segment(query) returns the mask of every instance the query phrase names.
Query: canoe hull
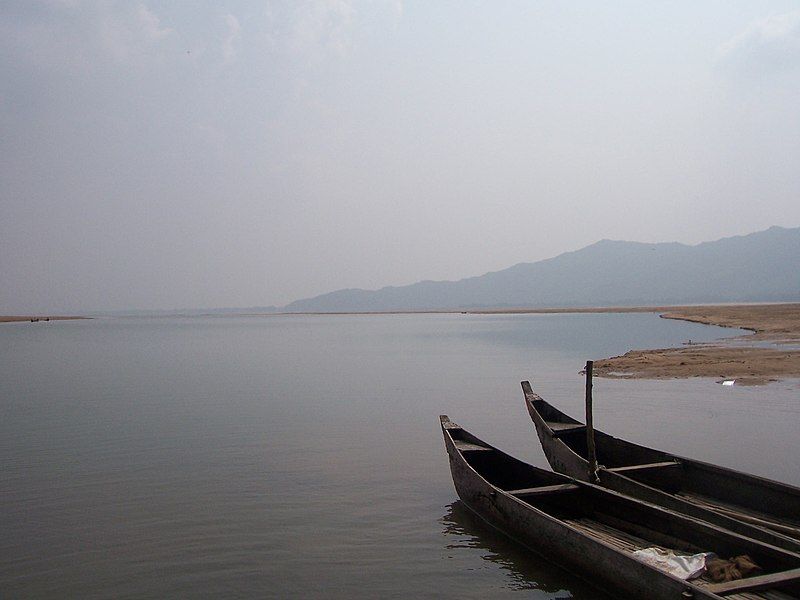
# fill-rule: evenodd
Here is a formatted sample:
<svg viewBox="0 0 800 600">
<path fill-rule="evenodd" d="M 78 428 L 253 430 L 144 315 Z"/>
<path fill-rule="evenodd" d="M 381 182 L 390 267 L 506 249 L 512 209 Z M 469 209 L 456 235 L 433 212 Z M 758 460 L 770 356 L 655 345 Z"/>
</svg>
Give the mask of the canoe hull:
<svg viewBox="0 0 800 600">
<path fill-rule="evenodd" d="M 467 463 L 445 433 L 445 442 L 456 492 L 463 502 L 482 519 L 544 558 L 573 572 L 583 574 L 583 578 L 596 587 L 613 593 L 613 597 L 646 598 L 657 600 L 679 600 L 683 593 L 691 588 L 694 598 L 712 600 L 720 597 L 688 585 L 684 581 L 656 572 L 645 564 L 635 560 L 559 521 L 495 487 L 485 480 Z"/>
<path fill-rule="evenodd" d="M 601 432 L 596 432 L 597 439 L 610 438 L 622 446 L 623 454 L 636 455 L 641 462 L 673 461 L 677 464 L 670 474 L 675 480 L 670 486 L 678 489 L 687 485 L 705 492 L 719 494 L 719 490 L 727 490 L 742 502 L 752 506 L 769 507 L 779 520 L 782 516 L 800 518 L 800 490 L 780 483 L 701 462 L 679 457 L 612 438 Z M 743 521 L 678 496 L 608 468 L 600 467 L 598 471 L 599 483 L 603 486 L 616 491 L 716 525 L 766 543 L 800 554 L 800 540 L 780 529 L 780 525 L 765 526 Z M 589 481 L 589 463 L 556 435 L 544 417 L 578 423 L 543 401 L 524 381 L 525 402 L 547 460 L 555 471 L 582 481 Z"/>
</svg>

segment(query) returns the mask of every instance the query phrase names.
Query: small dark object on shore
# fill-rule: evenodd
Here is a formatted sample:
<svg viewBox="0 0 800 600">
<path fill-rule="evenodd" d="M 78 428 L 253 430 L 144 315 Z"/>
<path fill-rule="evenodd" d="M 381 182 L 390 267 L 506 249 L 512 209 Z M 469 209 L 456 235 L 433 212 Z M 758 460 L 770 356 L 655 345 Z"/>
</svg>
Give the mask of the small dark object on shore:
<svg viewBox="0 0 800 600">
<path fill-rule="evenodd" d="M 708 574 L 712 581 L 719 583 L 737 580 L 757 574 L 762 571 L 761 567 L 755 564 L 748 555 L 740 555 L 727 560 L 725 559 L 715 558 L 708 560 L 706 566 Z"/>
</svg>

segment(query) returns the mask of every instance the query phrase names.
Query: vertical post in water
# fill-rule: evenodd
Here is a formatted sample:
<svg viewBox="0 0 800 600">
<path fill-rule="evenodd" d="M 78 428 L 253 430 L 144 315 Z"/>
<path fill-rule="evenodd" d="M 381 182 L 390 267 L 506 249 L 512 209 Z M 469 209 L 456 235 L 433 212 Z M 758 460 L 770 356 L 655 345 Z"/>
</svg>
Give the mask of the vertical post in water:
<svg viewBox="0 0 800 600">
<path fill-rule="evenodd" d="M 585 395 L 587 448 L 587 456 L 589 464 L 589 481 L 594 482 L 598 481 L 597 470 L 597 462 L 595 444 L 592 414 L 593 416 L 592 401 L 592 385 L 593 361 L 587 361 L 585 369 L 586 377 L 586 391 Z"/>
</svg>

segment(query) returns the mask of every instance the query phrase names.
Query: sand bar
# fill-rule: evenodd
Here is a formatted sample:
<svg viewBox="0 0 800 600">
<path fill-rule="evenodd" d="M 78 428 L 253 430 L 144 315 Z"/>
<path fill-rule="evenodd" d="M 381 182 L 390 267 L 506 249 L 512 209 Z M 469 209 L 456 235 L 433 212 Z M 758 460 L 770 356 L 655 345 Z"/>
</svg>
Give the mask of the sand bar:
<svg viewBox="0 0 800 600">
<path fill-rule="evenodd" d="M 34 320 L 43 321 L 69 320 L 86 319 L 90 317 L 76 316 L 49 316 L 45 315 L 41 316 L 34 315 L 24 316 L 14 316 L 16 315 L 4 316 L 0 315 L 0 323 L 28 321 Z"/>
<path fill-rule="evenodd" d="M 800 377 L 800 303 L 786 304 L 732 305 L 671 307 L 661 317 L 750 330 L 753 334 L 737 336 L 709 344 L 688 344 L 678 348 L 631 350 L 623 355 L 596 361 L 594 371 L 598 376 L 630 378 L 666 378 L 713 377 L 722 380 L 735 380 L 737 385 L 758 385 L 790 377 Z M 764 348 L 765 343 L 775 344 Z"/>
</svg>

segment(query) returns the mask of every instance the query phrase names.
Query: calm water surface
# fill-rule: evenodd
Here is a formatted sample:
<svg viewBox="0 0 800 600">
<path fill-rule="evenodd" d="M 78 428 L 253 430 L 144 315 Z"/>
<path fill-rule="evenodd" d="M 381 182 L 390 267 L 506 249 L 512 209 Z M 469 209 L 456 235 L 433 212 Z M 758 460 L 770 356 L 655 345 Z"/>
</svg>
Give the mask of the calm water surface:
<svg viewBox="0 0 800 600">
<path fill-rule="evenodd" d="M 101 319 L 88 321 L 5 324 L 0 331 L 0 598 L 318 597 L 598 598 L 594 589 L 486 527 L 456 499 L 438 424 L 442 412 L 488 441 L 539 466 L 547 466 L 523 403 L 518 381 L 529 378 L 542 396 L 577 417 L 582 411 L 583 380 L 578 373 L 585 361 L 641 348 L 708 340 L 731 334 L 731 330 L 666 320 L 648 314 L 590 315 L 490 315 L 309 316 Z M 595 381 L 596 425 L 605 431 L 651 445 L 800 485 L 800 394 L 797 380 L 756 388 L 722 387 L 707 379 L 681 381 Z"/>
</svg>

